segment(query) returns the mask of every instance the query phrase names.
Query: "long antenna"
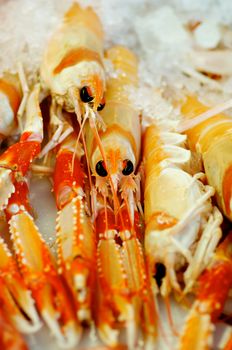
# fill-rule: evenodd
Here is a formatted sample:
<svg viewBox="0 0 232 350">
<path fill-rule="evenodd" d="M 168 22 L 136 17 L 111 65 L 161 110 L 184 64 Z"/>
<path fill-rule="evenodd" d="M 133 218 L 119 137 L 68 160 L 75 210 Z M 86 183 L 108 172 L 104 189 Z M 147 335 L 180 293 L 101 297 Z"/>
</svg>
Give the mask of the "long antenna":
<svg viewBox="0 0 232 350">
<path fill-rule="evenodd" d="M 187 120 L 183 122 L 180 122 L 176 128 L 176 131 L 180 133 L 192 128 L 203 122 L 212 117 L 230 108 L 232 108 L 232 99 L 231 99 L 226 102 L 219 104 L 203 113 L 200 114 L 194 118 Z"/>
</svg>

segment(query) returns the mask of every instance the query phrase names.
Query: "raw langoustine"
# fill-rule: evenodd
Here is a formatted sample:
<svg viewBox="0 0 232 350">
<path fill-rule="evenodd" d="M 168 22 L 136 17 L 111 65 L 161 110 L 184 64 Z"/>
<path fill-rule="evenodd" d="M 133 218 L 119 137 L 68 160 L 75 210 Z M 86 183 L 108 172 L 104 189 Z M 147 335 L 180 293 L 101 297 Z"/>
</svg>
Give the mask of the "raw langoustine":
<svg viewBox="0 0 232 350">
<path fill-rule="evenodd" d="M 116 46 L 106 51 L 106 57 L 112 62 L 115 74 L 107 80 L 106 101 L 105 109 L 100 113 L 106 129 L 99 132 L 101 139 L 101 150 L 89 127 L 86 132 L 87 148 L 91 169 L 96 179 L 97 192 L 96 197 L 96 230 L 98 242 L 97 249 L 97 277 L 98 287 L 97 294 L 96 323 L 101 339 L 110 346 L 116 346 L 119 341 L 119 330 L 125 325 L 127 342 L 129 349 L 134 349 L 137 343 L 140 324 L 143 332 L 147 350 L 154 347 L 156 335 L 156 311 L 147 274 L 141 243 L 139 239 L 141 235 L 139 216 L 136 205 L 136 200 L 134 192 L 137 192 L 137 185 L 135 179 L 135 171 L 139 161 L 141 136 L 140 114 L 128 97 L 128 90 L 138 87 L 138 64 L 137 59 L 133 53 L 124 47 Z"/>
<path fill-rule="evenodd" d="M 156 125 L 152 125 L 146 129 L 144 137 L 144 146 L 143 159 L 145 171 L 144 201 L 145 221 L 145 252 L 147 256 L 151 277 L 156 273 L 156 264 L 163 263 L 166 269 L 166 276 L 162 279 L 161 292 L 166 297 L 172 288 L 180 293 L 181 288 L 175 272 L 187 263 L 188 267 L 184 274 L 185 292 L 190 291 L 197 278 L 210 261 L 211 256 L 221 237 L 220 225 L 222 221 L 222 216 L 216 207 L 212 207 L 210 199 L 214 193 L 213 187 L 205 186 L 198 181 L 198 175 L 192 176 L 184 170 L 190 158 L 190 152 L 182 147 L 186 137 L 176 133 L 162 132 Z"/>
</svg>

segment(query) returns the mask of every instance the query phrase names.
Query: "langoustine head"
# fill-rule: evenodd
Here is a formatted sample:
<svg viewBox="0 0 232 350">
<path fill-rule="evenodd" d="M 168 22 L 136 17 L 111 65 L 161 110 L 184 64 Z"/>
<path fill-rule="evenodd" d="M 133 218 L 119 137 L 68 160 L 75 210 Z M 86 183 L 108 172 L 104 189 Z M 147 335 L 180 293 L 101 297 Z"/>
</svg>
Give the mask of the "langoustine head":
<svg viewBox="0 0 232 350">
<path fill-rule="evenodd" d="M 94 111 L 100 110 L 104 105 L 103 99 L 105 87 L 105 71 L 103 61 L 103 46 L 104 42 L 102 25 L 97 15 L 91 7 L 82 8 L 75 2 L 65 14 L 61 25 L 51 38 L 44 55 L 41 67 L 41 78 L 42 84 L 45 90 L 50 90 L 52 95 L 59 105 L 63 106 L 68 112 L 73 112 L 79 110 L 79 114 L 85 112 L 85 104 L 89 104 Z"/>
<path fill-rule="evenodd" d="M 133 175 L 137 164 L 135 156 L 131 146 L 130 142 L 123 137 L 120 133 L 112 133 L 104 138 L 103 142 L 104 152 L 105 156 L 104 159 L 99 149 L 97 147 L 92 155 L 91 163 L 92 169 L 97 178 L 110 183 L 111 182 L 113 186 L 115 191 L 117 192 L 118 186 L 121 182 L 123 178 Z"/>
</svg>

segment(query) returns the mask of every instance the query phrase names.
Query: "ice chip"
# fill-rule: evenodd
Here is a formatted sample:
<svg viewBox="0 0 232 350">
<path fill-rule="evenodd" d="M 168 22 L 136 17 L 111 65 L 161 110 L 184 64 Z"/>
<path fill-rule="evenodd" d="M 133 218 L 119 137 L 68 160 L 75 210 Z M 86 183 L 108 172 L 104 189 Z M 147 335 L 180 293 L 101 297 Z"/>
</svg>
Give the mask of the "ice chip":
<svg viewBox="0 0 232 350">
<path fill-rule="evenodd" d="M 143 47 L 151 47 L 155 49 L 156 43 L 160 43 L 164 45 L 169 45 L 174 46 L 177 48 L 184 44 L 185 47 L 190 44 L 190 39 L 188 33 L 183 26 L 180 20 L 172 8 L 168 6 L 165 6 L 151 12 L 148 12 L 146 16 L 138 19 L 136 25 L 135 29 L 138 35 L 140 42 Z"/>
</svg>

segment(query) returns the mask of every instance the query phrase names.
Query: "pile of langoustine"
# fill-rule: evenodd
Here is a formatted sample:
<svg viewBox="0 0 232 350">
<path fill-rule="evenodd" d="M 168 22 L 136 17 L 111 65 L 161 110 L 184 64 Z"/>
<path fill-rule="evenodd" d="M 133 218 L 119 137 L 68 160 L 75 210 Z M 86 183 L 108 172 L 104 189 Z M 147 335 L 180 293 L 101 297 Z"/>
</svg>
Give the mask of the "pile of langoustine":
<svg viewBox="0 0 232 350">
<path fill-rule="evenodd" d="M 0 281 L 1 319 L 0 344 L 3 349 L 28 349 L 19 332 L 28 333 L 36 332 L 44 320 L 60 347 L 69 348 L 78 344 L 83 328 L 94 321 L 100 337 L 108 347 L 117 347 L 120 343 L 120 331 L 125 328 L 128 349 L 135 349 L 141 330 L 145 349 L 155 349 L 157 334 L 159 330 L 156 299 L 158 292 L 166 299 L 172 291 L 179 301 L 194 292 L 195 298 L 177 345 L 177 349 L 212 349 L 213 323 L 219 319 L 232 284 L 232 238 L 230 233 L 219 245 L 222 235 L 220 226 L 224 217 L 211 200 L 215 193 L 218 206 L 227 218 L 232 218 L 231 191 L 231 118 L 211 112 L 194 97 L 189 96 L 183 101 L 177 101 L 186 120 L 179 126 L 179 130 L 186 130 L 186 135 L 151 124 L 142 135 L 141 114 L 130 98 L 128 91 L 138 87 L 138 62 L 134 54 L 126 48 L 117 46 L 104 52 L 104 41 L 101 23 L 93 10 L 74 4 L 66 13 L 60 27 L 52 37 L 43 57 L 38 81 L 29 90 L 22 68 L 17 75 L 5 74 L 0 81 L 1 139 L 5 139 L 21 130 L 20 140 L 9 147 L 0 155 L 0 177 L 1 181 L 0 206 L 9 227 L 11 250 L 1 238 Z M 54 258 L 36 226 L 28 197 L 28 176 L 31 170 L 44 172 L 51 167 L 57 208 L 57 259 Z M 115 74 L 107 76 L 104 69 L 103 56 L 110 61 Z M 49 121 L 44 122 L 41 104 L 44 99 L 49 109 Z M 231 349 L 232 331 L 224 341 L 224 349 Z M 156 276 L 163 265 L 164 277 Z M 199 166 L 192 166 L 192 158 L 199 161 Z M 193 170 L 204 167 L 205 174 Z"/>
</svg>

